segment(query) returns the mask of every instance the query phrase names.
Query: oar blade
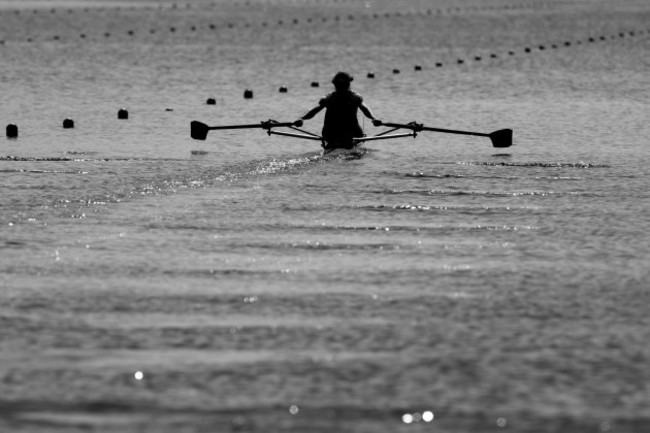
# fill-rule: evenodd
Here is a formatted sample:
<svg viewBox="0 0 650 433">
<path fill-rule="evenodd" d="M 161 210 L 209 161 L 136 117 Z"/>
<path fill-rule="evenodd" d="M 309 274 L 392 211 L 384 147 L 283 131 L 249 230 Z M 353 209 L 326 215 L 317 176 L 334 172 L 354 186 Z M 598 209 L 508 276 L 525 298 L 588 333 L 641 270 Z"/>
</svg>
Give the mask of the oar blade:
<svg viewBox="0 0 650 433">
<path fill-rule="evenodd" d="M 512 146 L 512 141 L 513 133 L 512 129 L 503 129 L 491 133 L 488 135 L 491 140 L 494 147 L 497 148 L 504 148 Z"/>
<path fill-rule="evenodd" d="M 207 136 L 209 129 L 208 125 L 198 121 L 191 121 L 191 138 L 198 140 L 205 140 Z"/>
</svg>

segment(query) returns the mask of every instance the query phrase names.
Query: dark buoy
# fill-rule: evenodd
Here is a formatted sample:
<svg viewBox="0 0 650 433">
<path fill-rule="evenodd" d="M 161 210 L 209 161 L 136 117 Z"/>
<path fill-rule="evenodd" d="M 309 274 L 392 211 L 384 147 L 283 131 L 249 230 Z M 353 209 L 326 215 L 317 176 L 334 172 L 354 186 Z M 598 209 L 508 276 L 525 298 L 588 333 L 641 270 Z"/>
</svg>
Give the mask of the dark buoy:
<svg viewBox="0 0 650 433">
<path fill-rule="evenodd" d="M 475 56 L 474 59 L 476 61 L 481 61 L 482 57 L 480 56 Z"/>
<path fill-rule="evenodd" d="M 245 99 L 252 99 L 253 97 L 253 91 L 249 89 L 247 89 L 244 91 L 244 95 L 243 95 Z"/>
<path fill-rule="evenodd" d="M 117 114 L 118 119 L 128 119 L 129 116 L 128 112 L 125 108 L 121 108 L 118 112 L 118 116 Z"/>
<path fill-rule="evenodd" d="M 437 67 L 442 67 L 443 65 L 443 63 L 439 62 L 438 62 L 434 65 Z"/>
<path fill-rule="evenodd" d="M 74 128 L 74 123 L 73 119 L 69 118 L 65 118 L 63 122 L 63 128 L 66 129 L 70 129 Z"/>
<path fill-rule="evenodd" d="M 375 77 L 375 74 L 371 72 L 370 71 L 367 75 L 367 78 L 372 79 L 376 78 Z"/>
<path fill-rule="evenodd" d="M 415 65 L 414 68 L 415 71 L 421 71 L 422 69 L 423 68 L 419 65 Z"/>
<path fill-rule="evenodd" d="M 400 70 L 398 69 L 393 69 L 393 74 L 399 74 L 400 72 Z"/>
<path fill-rule="evenodd" d="M 216 100 L 213 98 L 209 98 L 206 100 L 206 104 L 209 105 L 216 105 Z"/>
<path fill-rule="evenodd" d="M 457 62 L 459 64 L 463 64 L 464 62 L 464 60 L 462 59 L 458 59 Z"/>
<path fill-rule="evenodd" d="M 17 138 L 18 136 L 18 127 L 14 124 L 8 124 L 6 128 L 6 136 L 9 138 Z"/>
<path fill-rule="evenodd" d="M 531 51 L 531 49 L 527 47 L 526 47 L 524 51 L 527 53 L 530 53 Z"/>
<path fill-rule="evenodd" d="M 287 87 L 285 86 L 281 86 L 279 89 L 279 93 L 287 93 L 288 91 Z"/>
<path fill-rule="evenodd" d="M 319 83 L 317 82 L 311 82 L 311 87 L 319 87 Z"/>
</svg>

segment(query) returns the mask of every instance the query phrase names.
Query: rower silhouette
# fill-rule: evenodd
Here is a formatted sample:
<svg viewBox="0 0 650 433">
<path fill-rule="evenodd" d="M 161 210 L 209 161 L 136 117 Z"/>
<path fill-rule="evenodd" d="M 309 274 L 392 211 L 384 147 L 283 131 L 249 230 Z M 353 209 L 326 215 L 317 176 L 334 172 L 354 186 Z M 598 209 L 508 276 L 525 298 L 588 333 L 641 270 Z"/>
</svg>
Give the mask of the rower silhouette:
<svg viewBox="0 0 650 433">
<path fill-rule="evenodd" d="M 353 80 L 352 76 L 345 72 L 339 72 L 331 79 L 336 91 L 330 93 L 320 100 L 318 105 L 310 110 L 294 123 L 298 126 L 302 125 L 302 120 L 307 120 L 312 118 L 323 109 L 326 109 L 322 133 L 324 149 L 337 148 L 352 148 L 355 144 L 353 139 L 365 136 L 357 118 L 358 109 L 372 121 L 375 126 L 379 126 L 383 123 L 375 117 L 370 109 L 364 102 L 362 96 L 350 89 L 350 85 Z"/>
</svg>

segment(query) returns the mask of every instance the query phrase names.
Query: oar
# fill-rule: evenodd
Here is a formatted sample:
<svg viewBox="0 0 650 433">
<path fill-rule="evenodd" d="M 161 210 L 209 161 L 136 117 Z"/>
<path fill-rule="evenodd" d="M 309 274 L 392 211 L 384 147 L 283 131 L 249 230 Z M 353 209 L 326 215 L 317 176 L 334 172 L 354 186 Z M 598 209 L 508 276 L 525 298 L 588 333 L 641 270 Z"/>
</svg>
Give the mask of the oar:
<svg viewBox="0 0 650 433">
<path fill-rule="evenodd" d="M 410 129 L 416 132 L 423 131 L 428 131 L 458 134 L 478 136 L 489 137 L 491 140 L 494 147 L 501 148 L 510 147 L 512 143 L 513 130 L 509 129 L 503 129 L 488 134 L 484 133 L 464 131 L 445 129 L 440 128 L 426 127 L 421 124 L 414 122 L 407 124 L 386 123 L 382 121 L 382 125 L 388 127 Z"/>
<path fill-rule="evenodd" d="M 191 138 L 199 140 L 205 140 L 209 131 L 212 130 L 235 129 L 241 129 L 260 128 L 269 130 L 275 127 L 286 127 L 293 126 L 295 122 L 285 122 L 283 123 L 272 120 L 264 121 L 257 124 L 234 125 L 226 126 L 210 126 L 198 121 L 191 121 Z"/>
</svg>

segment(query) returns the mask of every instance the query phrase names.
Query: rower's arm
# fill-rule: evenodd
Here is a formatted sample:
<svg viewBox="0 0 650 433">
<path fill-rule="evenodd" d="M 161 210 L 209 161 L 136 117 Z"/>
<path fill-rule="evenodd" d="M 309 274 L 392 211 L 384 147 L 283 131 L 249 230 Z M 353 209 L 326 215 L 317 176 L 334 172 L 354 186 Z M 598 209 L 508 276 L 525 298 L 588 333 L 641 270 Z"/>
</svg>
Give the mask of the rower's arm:
<svg viewBox="0 0 650 433">
<path fill-rule="evenodd" d="M 368 106 L 363 102 L 362 102 L 359 107 L 359 108 L 365 116 L 372 120 L 374 125 L 377 126 L 381 125 L 381 121 L 374 116 L 374 115 Z"/>
<path fill-rule="evenodd" d="M 308 120 L 312 118 L 325 107 L 321 105 L 319 105 L 310 110 L 304 115 L 300 118 L 303 120 Z"/>
</svg>

